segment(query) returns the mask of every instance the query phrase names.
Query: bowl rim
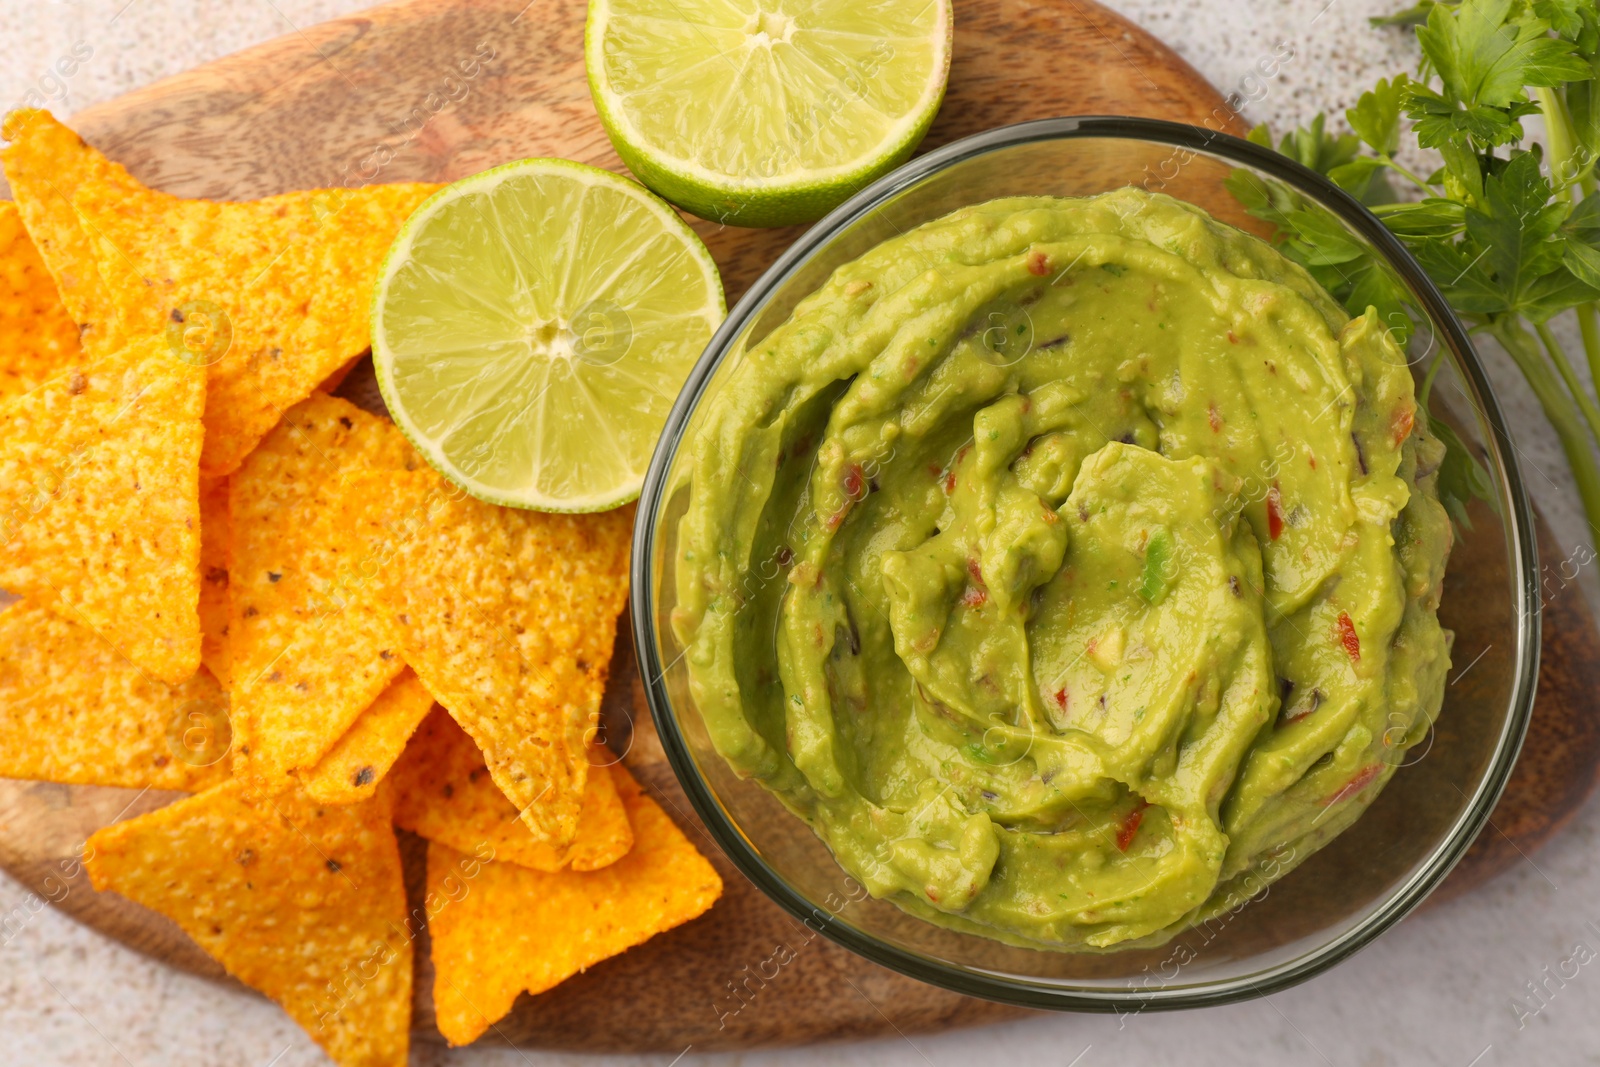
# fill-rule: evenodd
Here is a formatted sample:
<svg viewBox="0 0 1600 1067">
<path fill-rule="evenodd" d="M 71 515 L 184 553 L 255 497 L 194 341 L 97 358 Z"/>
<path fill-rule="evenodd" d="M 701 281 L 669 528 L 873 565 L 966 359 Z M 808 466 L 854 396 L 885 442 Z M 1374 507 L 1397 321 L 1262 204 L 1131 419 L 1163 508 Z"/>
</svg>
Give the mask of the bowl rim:
<svg viewBox="0 0 1600 1067">
<path fill-rule="evenodd" d="M 1468 333 L 1423 268 L 1369 210 L 1326 178 L 1271 149 L 1216 130 L 1164 120 L 1111 115 L 1085 115 L 1033 120 L 996 128 L 949 143 L 912 160 L 855 194 L 800 236 L 741 297 L 707 345 L 673 404 L 644 480 L 632 541 L 630 606 L 638 666 L 655 726 L 671 767 L 707 830 L 738 870 L 788 913 L 852 952 L 906 976 L 963 994 L 1034 1009 L 1121 1014 L 1220 1005 L 1268 995 L 1310 978 L 1351 957 L 1417 907 L 1459 861 L 1487 822 L 1519 755 L 1531 715 L 1540 659 L 1541 602 L 1537 594 L 1538 560 L 1531 505 L 1502 412 Z M 1373 245 L 1413 289 L 1443 342 L 1453 351 L 1491 434 L 1506 491 L 1504 523 L 1518 573 L 1512 584 L 1518 599 L 1516 664 L 1507 719 L 1485 772 L 1462 814 L 1417 871 L 1362 920 L 1327 943 L 1255 974 L 1176 988 L 1062 989 L 1046 981 L 968 968 L 916 954 L 852 926 L 802 895 L 765 863 L 725 811 L 699 771 L 678 727 L 664 681 L 653 606 L 655 519 L 664 497 L 666 477 L 689 419 L 736 337 L 758 316 L 780 284 L 843 230 L 893 197 L 950 166 L 995 151 L 1040 141 L 1090 138 L 1143 141 L 1204 153 L 1248 166 L 1312 194 Z"/>
</svg>

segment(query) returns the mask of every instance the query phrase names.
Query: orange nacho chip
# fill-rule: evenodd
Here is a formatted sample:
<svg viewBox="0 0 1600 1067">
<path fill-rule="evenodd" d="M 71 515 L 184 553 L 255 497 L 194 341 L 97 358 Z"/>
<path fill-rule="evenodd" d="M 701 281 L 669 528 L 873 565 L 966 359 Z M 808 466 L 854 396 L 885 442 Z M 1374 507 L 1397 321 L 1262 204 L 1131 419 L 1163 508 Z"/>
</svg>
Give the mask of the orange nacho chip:
<svg viewBox="0 0 1600 1067">
<path fill-rule="evenodd" d="M 349 804 L 371 797 L 434 704 L 433 699 L 411 670 L 406 670 L 359 716 L 349 730 L 319 762 L 301 777 L 306 791 L 313 798 L 332 804 Z"/>
<path fill-rule="evenodd" d="M 564 853 L 576 835 L 589 764 L 588 751 L 609 666 L 616 621 L 626 599 L 632 508 L 578 516 L 501 508 L 465 496 L 427 468 L 411 473 L 369 473 L 346 479 L 344 513 L 338 532 L 361 546 L 356 551 L 385 563 L 376 569 L 372 598 L 396 625 L 403 656 L 434 695 L 484 752 L 493 781 L 517 808 L 534 836 Z"/>
<path fill-rule="evenodd" d="M 138 670 L 93 632 L 25 601 L 0 610 L 0 777 L 74 784 L 197 791 L 226 780 L 229 737 L 226 694 L 208 672 L 202 670 L 178 687 L 170 687 Z"/>
<path fill-rule="evenodd" d="M 47 111 L 21 108 L 6 116 L 3 134 L 11 143 L 0 156 L 23 223 L 55 282 L 62 303 L 69 317 L 81 327 L 81 343 L 96 356 L 114 346 L 117 339 L 114 308 L 109 291 L 98 270 L 96 244 L 83 226 L 72 201 L 79 186 L 87 180 L 100 180 L 128 190 L 140 187 L 123 167 L 106 159 Z"/>
<path fill-rule="evenodd" d="M 408 1059 L 413 949 L 405 931 L 406 905 L 399 852 L 385 805 L 379 802 L 328 807 L 293 794 L 251 801 L 235 781 L 95 833 L 86 844 L 86 866 L 97 890 L 113 890 L 172 919 L 233 976 L 277 1002 L 336 1062 L 347 1067 L 403 1067 Z"/>
<path fill-rule="evenodd" d="M 349 375 L 362 361 L 370 355 L 370 351 L 363 351 L 361 354 L 348 360 L 331 374 L 317 387 L 317 391 L 329 394 L 335 393 Z"/>
<path fill-rule="evenodd" d="M 229 678 L 229 630 L 228 561 L 231 539 L 228 479 L 202 479 L 199 496 L 201 527 L 200 554 L 200 579 L 198 608 L 201 630 L 201 660 L 212 673 L 226 685 Z"/>
<path fill-rule="evenodd" d="M 130 332 L 159 332 L 209 371 L 201 472 L 214 477 L 232 472 L 289 409 L 370 346 L 368 309 L 376 274 L 401 223 L 438 186 L 419 184 L 373 185 L 355 189 L 310 190 L 242 203 L 189 200 L 102 180 L 88 180 L 75 189 L 73 203 L 96 242 L 100 267 L 121 320 Z"/>
<path fill-rule="evenodd" d="M 198 576 L 199 534 L 197 459 L 201 445 L 200 411 L 205 387 L 199 371 L 171 358 L 163 345 L 146 339 L 108 354 L 91 367 L 69 370 L 32 392 L 0 402 L 0 587 L 86 624 L 137 665 L 172 685 L 188 680 L 199 664 Z"/>
<path fill-rule="evenodd" d="M 335 529 L 347 520 L 336 511 L 341 474 L 370 469 L 401 469 L 417 460 L 394 425 L 341 399 L 316 394 L 292 408 L 230 480 L 232 547 L 228 566 L 232 695 L 237 738 L 234 771 L 255 789 L 269 790 L 286 786 L 289 772 L 314 766 L 401 672 L 405 665 L 394 645 L 392 629 L 374 607 L 338 580 L 343 558 L 335 541 L 320 533 L 325 520 Z"/>
<path fill-rule="evenodd" d="M 637 840 L 632 850 L 619 861 L 598 871 L 545 873 L 502 861 L 478 863 L 443 845 L 430 841 L 428 852 L 428 889 L 449 898 L 430 919 L 436 1017 L 439 1030 L 453 1046 L 470 1043 L 510 1010 L 520 992 L 542 993 L 582 970 L 704 913 L 722 893 L 722 882 L 715 869 L 620 765 L 611 768 Z"/>
<path fill-rule="evenodd" d="M 475 743 L 443 709 L 436 709 L 423 723 L 388 779 L 396 825 L 462 852 L 480 854 L 487 844 L 494 859 L 551 872 L 569 865 L 576 871 L 596 870 L 617 861 L 632 848 L 633 833 L 611 775 L 603 767 L 615 760 L 603 746 L 594 745 L 579 819 L 578 832 L 568 855 L 533 837 L 521 820 L 517 809 L 488 776 L 485 759 Z"/>
<path fill-rule="evenodd" d="M 35 388 L 63 368 L 82 361 L 77 326 L 61 302 L 54 281 L 25 230 L 15 202 L 0 202 L 0 398 L 15 396 Z"/>
</svg>

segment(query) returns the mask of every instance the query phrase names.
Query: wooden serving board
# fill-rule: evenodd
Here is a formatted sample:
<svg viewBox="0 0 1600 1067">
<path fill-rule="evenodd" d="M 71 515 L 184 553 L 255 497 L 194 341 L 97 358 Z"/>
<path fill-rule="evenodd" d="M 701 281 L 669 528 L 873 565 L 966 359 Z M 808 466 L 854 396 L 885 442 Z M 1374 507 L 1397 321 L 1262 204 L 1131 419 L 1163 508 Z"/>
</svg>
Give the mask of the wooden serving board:
<svg viewBox="0 0 1600 1067">
<path fill-rule="evenodd" d="M 72 123 L 87 139 L 154 187 L 187 196 L 239 199 L 354 181 L 453 180 L 515 158 L 549 154 L 623 171 L 594 114 L 582 68 L 583 0 L 404 0 L 276 40 L 84 111 Z M 672 775 L 652 728 L 624 626 L 605 709 L 619 751 L 724 873 L 728 892 L 709 914 L 535 998 L 525 997 L 491 1035 L 532 1046 L 595 1051 L 700 1051 L 938 1029 L 1010 1018 L 1022 1012 L 928 987 L 857 958 L 796 924 L 730 867 L 704 832 Z M 999 125 L 1054 115 L 1116 113 L 1159 117 L 1243 132 L 1216 92 L 1159 41 L 1089 0 L 956 0 L 956 39 L 948 96 L 924 148 Z M 1600 680 L 1600 636 L 1575 587 L 1547 605 L 1540 699 L 1527 749 L 1493 823 L 1441 892 L 1461 892 L 1516 862 L 1559 828 L 1589 793 L 1600 757 L 1600 728 L 1591 712 Z M 75 918 L 187 971 L 227 979 L 175 925 L 112 894 L 95 894 L 71 858 L 95 827 L 171 801 L 172 795 L 0 781 L 0 865 Z M 731 305 L 800 230 L 743 231 L 697 222 L 722 271 Z M 736 1012 L 728 991 L 782 944 L 796 956 Z M 431 1019 L 430 971 L 426 943 L 418 946 L 417 1039 L 438 1041 Z M 402 835 L 413 896 L 421 876 L 419 841 Z M 1456 559 L 1452 576 L 1496 562 Z M 1563 556 L 1545 543 L 1544 559 Z M 1462 587 L 1454 603 L 1472 600 Z"/>
</svg>

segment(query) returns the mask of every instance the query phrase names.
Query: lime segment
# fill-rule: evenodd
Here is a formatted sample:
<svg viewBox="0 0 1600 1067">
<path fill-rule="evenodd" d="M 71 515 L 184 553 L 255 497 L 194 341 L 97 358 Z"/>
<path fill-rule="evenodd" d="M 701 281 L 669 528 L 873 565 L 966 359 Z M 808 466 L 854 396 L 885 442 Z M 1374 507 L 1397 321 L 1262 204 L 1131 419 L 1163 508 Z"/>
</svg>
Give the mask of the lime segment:
<svg viewBox="0 0 1600 1067">
<path fill-rule="evenodd" d="M 814 219 L 909 155 L 928 128 L 942 98 L 949 64 L 952 20 L 949 0 L 673 0 L 591 0 L 586 35 L 586 60 L 592 95 L 615 148 L 637 176 L 661 195 L 708 219 L 738 225 L 774 225 Z"/>
<path fill-rule="evenodd" d="M 720 280 L 707 249 L 676 213 L 642 187 L 607 171 L 563 160 L 531 159 L 502 166 L 450 185 L 422 205 L 398 234 L 378 280 L 373 309 L 373 357 L 379 385 L 393 418 L 430 463 L 477 498 L 510 506 L 569 512 L 604 510 L 636 497 L 666 415 L 690 369 L 726 312 Z"/>
</svg>

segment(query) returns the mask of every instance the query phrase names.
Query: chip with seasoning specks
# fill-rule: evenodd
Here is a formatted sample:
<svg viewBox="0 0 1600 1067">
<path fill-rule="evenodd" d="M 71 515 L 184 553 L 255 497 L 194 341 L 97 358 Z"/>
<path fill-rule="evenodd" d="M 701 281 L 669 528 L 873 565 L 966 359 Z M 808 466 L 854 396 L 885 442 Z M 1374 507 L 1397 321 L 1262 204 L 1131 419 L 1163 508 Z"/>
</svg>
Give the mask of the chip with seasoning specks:
<svg viewBox="0 0 1600 1067">
<path fill-rule="evenodd" d="M 201 630 L 201 660 L 211 672 L 226 685 L 229 678 L 228 558 L 231 544 L 231 529 L 228 483 L 226 479 L 201 479 L 199 497 L 201 523 L 199 600 L 198 607 Z"/>
<path fill-rule="evenodd" d="M 441 707 L 430 713 L 391 773 L 389 787 L 397 826 L 462 852 L 475 853 L 486 843 L 495 859 L 550 872 L 568 866 L 577 871 L 595 870 L 617 861 L 631 849 L 634 835 L 608 766 L 616 760 L 603 745 L 593 745 L 576 838 L 569 852 L 558 851 L 550 843 L 534 839 L 513 805 L 489 776 L 483 753 Z"/>
<path fill-rule="evenodd" d="M 87 145 L 78 135 L 45 110 L 19 109 L 6 116 L 2 135 L 10 142 L 0 157 L 23 223 L 55 282 L 63 306 L 80 329 L 82 345 L 93 357 L 110 350 L 118 340 L 116 314 L 109 290 L 97 267 L 97 249 L 73 206 L 72 198 L 81 184 L 94 179 L 130 191 L 140 187 L 127 171 Z"/>
<path fill-rule="evenodd" d="M 576 836 L 589 765 L 588 752 L 609 667 L 617 618 L 627 598 L 632 507 L 594 514 L 554 514 L 504 508 L 466 497 L 429 468 L 409 473 L 365 473 L 346 480 L 342 532 L 362 555 L 387 562 L 375 570 L 372 598 L 397 628 L 403 655 L 427 687 L 483 751 L 493 781 L 519 811 L 533 836 L 564 854 Z"/>
<path fill-rule="evenodd" d="M 90 179 L 74 191 L 73 204 L 96 241 L 99 268 L 126 331 L 161 333 L 177 355 L 208 369 L 202 473 L 217 477 L 233 471 L 283 414 L 369 346 L 369 306 L 376 270 L 401 223 L 437 186 L 400 184 L 294 192 L 257 201 L 233 203 L 183 199 L 140 188 L 132 193 L 118 182 Z"/>
<path fill-rule="evenodd" d="M 411 670 L 406 670 L 358 717 L 348 731 L 316 765 L 301 775 L 306 792 L 315 799 L 334 804 L 349 804 L 371 797 L 434 704 L 433 699 Z"/>
<path fill-rule="evenodd" d="M 0 403 L 0 587 L 89 627 L 140 668 L 171 685 L 187 681 L 200 663 L 198 455 L 201 445 L 200 413 L 205 385 L 200 371 L 172 358 L 161 343 L 144 338 L 106 355 L 91 366 L 67 370 L 36 390 Z"/>
<path fill-rule="evenodd" d="M 81 362 L 78 328 L 60 300 L 55 282 L 25 230 L 16 203 L 0 200 L 0 398 L 14 396 L 37 387 L 61 369 Z"/>
<path fill-rule="evenodd" d="M 326 517 L 330 531 L 346 521 L 340 513 L 340 475 L 367 470 L 403 470 L 419 461 L 394 425 L 343 400 L 318 393 L 294 407 L 230 479 L 231 551 L 228 565 L 230 674 L 236 733 L 234 772 L 255 792 L 283 788 L 291 771 L 313 768 L 405 668 L 390 625 L 359 591 L 371 579 L 363 560 L 346 558 L 338 539 L 322 532 Z"/>
<path fill-rule="evenodd" d="M 537 993 L 705 912 L 723 892 L 719 874 L 596 737 L 619 618 L 627 602 L 633 509 L 560 515 L 486 504 L 437 474 L 392 420 L 349 402 L 373 382 L 371 318 L 376 278 L 403 223 L 439 185 L 397 184 L 299 191 L 254 201 L 187 200 L 147 187 L 46 111 L 22 108 L 4 117 L 0 161 L 15 202 L 0 201 L 0 780 L 51 783 L 35 799 L 79 805 L 76 786 L 125 788 L 129 805 L 81 846 L 91 884 L 168 918 L 233 977 L 272 999 L 341 1067 L 407 1067 L 417 937 L 431 926 L 438 1028 L 455 1045 L 473 1040 L 505 1015 L 524 989 Z M 427 866 L 409 872 L 423 906 L 409 907 L 399 830 L 427 839 Z M 482 302 L 464 274 L 445 288 Z M 463 404 L 490 395 L 464 379 Z M 599 461 L 579 448 L 558 463 Z"/>
<path fill-rule="evenodd" d="M 133 666 L 93 632 L 23 600 L 0 611 L 0 777 L 72 784 L 199 791 L 227 779 L 230 736 L 227 695 L 208 671 L 200 670 L 180 686 L 171 687 Z"/>
<path fill-rule="evenodd" d="M 412 981 L 412 946 L 406 927 L 406 904 L 399 853 L 386 806 L 379 800 L 348 806 L 328 806 L 293 793 L 251 801 L 233 781 L 164 808 L 99 830 L 86 842 L 86 865 L 96 890 L 112 890 L 173 920 L 232 975 L 275 1001 L 342 1067 L 403 1067 L 407 1061 Z"/>
<path fill-rule="evenodd" d="M 593 872 L 541 872 L 510 863 L 478 860 L 432 841 L 428 849 L 428 893 L 442 902 L 430 919 L 436 1019 L 440 1031 L 452 1045 L 468 1044 L 505 1015 L 523 990 L 538 995 L 572 975 L 704 913 L 722 893 L 722 882 L 716 871 L 659 807 L 620 766 L 612 768 L 635 835 L 635 847 L 618 862 Z"/>
</svg>

